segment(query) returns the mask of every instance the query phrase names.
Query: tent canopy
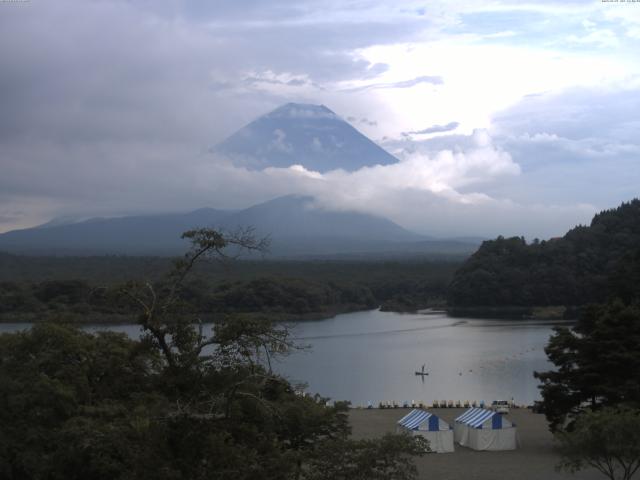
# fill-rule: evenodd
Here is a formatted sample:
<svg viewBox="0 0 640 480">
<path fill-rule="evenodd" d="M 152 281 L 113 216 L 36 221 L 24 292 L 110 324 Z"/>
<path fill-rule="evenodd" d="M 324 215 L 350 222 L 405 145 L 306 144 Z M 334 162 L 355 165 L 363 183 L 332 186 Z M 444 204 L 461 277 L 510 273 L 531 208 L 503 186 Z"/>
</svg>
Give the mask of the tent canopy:
<svg viewBox="0 0 640 480">
<path fill-rule="evenodd" d="M 457 422 L 472 428 L 487 428 L 496 429 L 509 428 L 513 426 L 511 423 L 500 414 L 491 410 L 480 408 L 471 408 L 455 419 L 456 424 Z"/>
<path fill-rule="evenodd" d="M 408 414 L 396 422 L 401 426 L 410 430 L 436 431 L 445 430 L 449 430 L 450 428 L 448 424 L 432 413 L 422 410 L 414 409 Z"/>
<path fill-rule="evenodd" d="M 430 412 L 418 409 L 414 409 L 398 421 L 397 430 L 415 436 L 421 436 L 429 441 L 429 448 L 431 452 L 443 453 L 448 452 L 454 452 L 454 433 L 449 424 Z"/>
</svg>

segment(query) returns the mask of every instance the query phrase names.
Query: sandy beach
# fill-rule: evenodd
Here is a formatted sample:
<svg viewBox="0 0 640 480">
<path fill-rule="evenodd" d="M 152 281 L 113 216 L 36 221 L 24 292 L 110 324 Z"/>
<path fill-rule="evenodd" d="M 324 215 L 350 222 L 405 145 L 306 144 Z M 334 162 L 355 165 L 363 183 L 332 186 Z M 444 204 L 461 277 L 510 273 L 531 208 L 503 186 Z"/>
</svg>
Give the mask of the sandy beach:
<svg viewBox="0 0 640 480">
<path fill-rule="evenodd" d="M 547 427 L 544 415 L 531 413 L 528 409 L 512 409 L 507 417 L 517 425 L 520 446 L 516 451 L 493 452 L 475 451 L 455 444 L 455 453 L 431 454 L 415 459 L 420 473 L 419 479 L 441 480 L 456 479 L 481 480 L 509 479 L 528 480 L 544 480 L 567 479 L 594 480 L 606 478 L 595 470 L 583 471 L 574 475 L 556 472 L 554 468 L 560 458 L 555 451 L 553 438 Z M 407 413 L 408 409 L 355 409 L 350 412 L 350 420 L 354 438 L 371 438 L 395 431 L 396 421 Z M 466 409 L 450 408 L 452 409 L 430 409 L 431 412 L 453 425 L 453 420 Z"/>
</svg>

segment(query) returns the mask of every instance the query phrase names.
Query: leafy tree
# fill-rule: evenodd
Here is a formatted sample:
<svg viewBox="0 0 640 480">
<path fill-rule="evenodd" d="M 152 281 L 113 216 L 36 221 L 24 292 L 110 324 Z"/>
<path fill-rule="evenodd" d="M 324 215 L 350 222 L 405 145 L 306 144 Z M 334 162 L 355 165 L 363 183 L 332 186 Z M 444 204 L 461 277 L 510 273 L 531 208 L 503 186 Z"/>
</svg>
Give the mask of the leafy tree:
<svg viewBox="0 0 640 480">
<path fill-rule="evenodd" d="M 159 359 L 152 350 L 119 334 L 104 332 L 92 335 L 62 325 L 40 324 L 27 331 L 0 336 L 0 463 L 0 477 L 10 479 L 56 478 L 57 465 L 91 455 L 91 443 L 101 438 L 99 445 L 104 451 L 111 445 L 125 447 L 128 443 L 125 435 L 112 442 L 106 434 L 113 438 L 118 429 L 124 428 L 146 403 L 143 399 L 152 388 Z M 87 473 L 86 478 L 105 478 L 94 471 L 122 467 L 121 461 L 98 467 L 88 461 L 78 473 Z M 67 441 L 74 433 L 79 441 L 73 445 L 84 455 L 73 457 L 67 455 L 72 446 Z M 80 430 L 87 434 L 78 435 Z"/>
<path fill-rule="evenodd" d="M 593 306 L 587 309 L 574 329 L 559 328 L 551 338 L 545 350 L 551 362 L 556 366 L 555 370 L 534 374 L 542 383 L 541 388 L 544 410 L 552 430 L 561 429 L 586 409 L 622 404 L 640 406 L 640 308 L 617 301 L 604 306 Z"/>
<path fill-rule="evenodd" d="M 610 277 L 609 282 L 610 294 L 612 297 L 620 299 L 627 304 L 640 302 L 640 247 L 634 251 L 627 254 L 619 261 L 617 267 Z"/>
<path fill-rule="evenodd" d="M 392 436 L 364 442 L 350 440 L 346 404 L 326 405 L 326 398 L 299 395 L 289 383 L 271 370 L 271 359 L 294 348 L 287 331 L 259 318 L 227 317 L 217 321 L 212 332 L 207 332 L 182 304 L 181 293 L 190 270 L 203 258 L 225 259 L 227 248 L 261 250 L 266 245 L 245 231 L 231 236 L 205 229 L 184 233 L 194 246 L 160 284 L 131 283 L 125 291 L 126 297 L 140 308 L 141 341 L 134 341 L 115 333 L 88 334 L 68 325 L 42 323 L 25 332 L 0 335 L 0 477 L 10 480 L 107 479 L 201 480 L 214 478 L 240 480 L 330 478 L 318 469 L 331 465 L 332 478 L 350 478 L 356 465 L 359 478 L 415 478 L 415 468 L 407 464 L 406 455 L 424 453 L 424 443 L 410 438 Z"/>
<path fill-rule="evenodd" d="M 366 440 L 350 441 L 342 439 L 337 441 L 321 442 L 314 453 L 311 462 L 307 465 L 304 477 L 309 480 L 380 480 L 395 479 L 399 480 L 416 478 L 417 470 L 409 455 L 421 455 L 428 451 L 428 442 L 421 437 L 412 437 L 405 435 L 388 435 L 383 436 L 380 440 Z M 403 457 L 405 461 L 397 461 Z"/>
<path fill-rule="evenodd" d="M 578 418 L 571 432 L 559 432 L 556 436 L 560 443 L 562 458 L 559 468 L 574 473 L 588 467 L 593 467 L 611 480 L 630 480 L 640 467 L 640 411 L 623 408 L 605 408 L 599 411 L 585 413 Z"/>
</svg>

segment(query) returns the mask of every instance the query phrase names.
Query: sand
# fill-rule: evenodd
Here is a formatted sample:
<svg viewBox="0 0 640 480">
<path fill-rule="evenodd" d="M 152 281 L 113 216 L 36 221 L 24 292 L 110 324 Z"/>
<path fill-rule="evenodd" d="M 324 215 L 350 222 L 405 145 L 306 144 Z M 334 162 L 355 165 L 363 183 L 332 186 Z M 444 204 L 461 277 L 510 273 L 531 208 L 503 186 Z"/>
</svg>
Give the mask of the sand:
<svg viewBox="0 0 640 480">
<path fill-rule="evenodd" d="M 415 460 L 420 473 L 419 479 L 441 480 L 452 479 L 479 480 L 503 480 L 514 479 L 521 480 L 572 479 L 577 480 L 606 479 L 602 474 L 593 469 L 572 474 L 556 472 L 554 467 L 559 462 L 559 456 L 554 450 L 554 441 L 543 415 L 531 413 L 528 409 L 512 409 L 507 417 L 517 425 L 520 446 L 516 451 L 493 452 L 475 451 L 455 444 L 455 453 L 429 454 Z M 351 410 L 350 421 L 354 438 L 373 438 L 395 430 L 396 421 L 407 413 L 408 409 L 392 409 Z M 465 409 L 450 408 L 452 409 L 433 409 L 429 410 L 451 424 Z"/>
</svg>

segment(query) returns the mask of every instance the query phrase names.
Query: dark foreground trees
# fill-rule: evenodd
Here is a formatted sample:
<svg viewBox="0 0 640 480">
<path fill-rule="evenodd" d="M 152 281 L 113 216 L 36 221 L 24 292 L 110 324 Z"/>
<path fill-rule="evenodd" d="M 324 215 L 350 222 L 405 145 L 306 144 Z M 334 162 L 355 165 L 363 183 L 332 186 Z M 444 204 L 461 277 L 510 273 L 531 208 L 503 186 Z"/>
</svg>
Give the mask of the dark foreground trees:
<svg viewBox="0 0 640 480">
<path fill-rule="evenodd" d="M 604 406 L 625 405 L 640 407 L 640 308 L 617 301 L 607 305 L 590 307 L 573 329 L 559 328 L 551 339 L 546 349 L 550 361 L 556 366 L 555 370 L 534 374 L 542 381 L 541 390 L 544 402 L 544 410 L 552 430 L 558 430 L 569 424 L 583 411 Z"/>
<path fill-rule="evenodd" d="M 630 480 L 640 468 L 640 411 L 623 408 L 614 408 L 608 407 L 599 411 L 587 412 L 578 418 L 572 430 L 556 435 L 561 444 L 562 461 L 559 468 L 574 473 L 588 467 L 593 467 L 611 480 Z"/>
<path fill-rule="evenodd" d="M 611 479 L 631 479 L 640 467 L 640 297 L 636 281 L 640 272 L 639 258 L 637 254 L 628 257 L 608 287 L 613 294 L 607 305 L 593 305 L 585 310 L 574 329 L 558 328 L 546 349 L 547 355 L 555 366 L 555 370 L 535 374 L 542 382 L 543 408 L 552 429 L 560 443 L 563 457 L 560 468 L 574 472 L 591 466 Z"/>
<path fill-rule="evenodd" d="M 425 445 L 409 437 L 391 436 L 375 441 L 350 441 L 346 405 L 326 406 L 324 398 L 299 395 L 289 383 L 271 370 L 271 359 L 294 348 L 286 331 L 258 319 L 224 318 L 209 332 L 182 311 L 180 294 L 183 282 L 193 265 L 208 254 L 220 259 L 227 247 L 258 249 L 263 247 L 249 235 L 225 236 L 210 230 L 199 230 L 186 233 L 195 246 L 160 285 L 130 285 L 125 295 L 140 306 L 141 341 L 134 341 L 121 334 L 106 332 L 91 334 L 61 324 L 40 324 L 25 332 L 0 335 L 0 478 L 11 480 L 50 479 L 157 479 L 161 480 L 244 479 L 415 478 L 416 471 L 407 456 L 424 452 Z"/>
</svg>

